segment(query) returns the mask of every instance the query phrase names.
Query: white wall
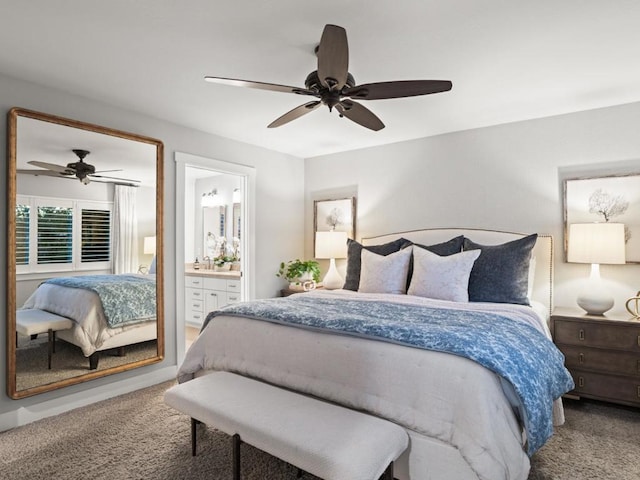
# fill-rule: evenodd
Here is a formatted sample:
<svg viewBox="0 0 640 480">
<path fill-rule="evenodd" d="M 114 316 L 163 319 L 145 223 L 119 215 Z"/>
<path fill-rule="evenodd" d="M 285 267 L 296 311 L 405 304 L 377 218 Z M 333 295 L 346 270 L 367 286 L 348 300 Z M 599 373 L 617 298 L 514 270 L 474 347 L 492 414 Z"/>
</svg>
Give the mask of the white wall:
<svg viewBox="0 0 640 480">
<path fill-rule="evenodd" d="M 164 181 L 165 329 L 165 359 L 158 364 L 99 379 L 21 400 L 13 400 L 0 393 L 0 430 L 161 381 L 173 377 L 176 371 L 175 284 L 175 199 L 175 171 L 174 152 L 179 151 L 230 162 L 252 166 L 256 168 L 256 267 L 256 297 L 275 296 L 283 284 L 275 275 L 279 262 L 292 256 L 301 256 L 303 251 L 304 185 L 304 164 L 303 160 L 197 131 L 77 96 L 0 75 L 0 110 L 5 113 L 0 116 L 0 131 L 7 132 L 7 110 L 15 106 L 39 111 L 160 139 L 164 142 Z M 0 252 L 6 252 L 6 203 L 0 209 Z M 6 305 L 6 276 L 0 278 L 0 305 Z M 3 354 L 0 358 L 0 384 L 6 384 L 6 359 Z M 6 253 L 0 254 L 0 271 L 6 272 Z M 0 135 L 0 151 L 7 152 L 6 135 Z M 6 168 L 0 168 L 0 185 L 6 185 Z M 0 344 L 6 345 L 6 330 L 0 327 Z"/>
<path fill-rule="evenodd" d="M 555 305 L 574 305 L 581 279 L 588 276 L 589 266 L 564 263 L 563 242 L 562 180 L 592 173 L 602 174 L 640 172 L 640 137 L 638 130 L 640 103 L 473 130 L 305 160 L 305 254 L 312 257 L 313 199 L 357 195 L 356 237 L 428 227 L 476 227 L 510 231 L 551 233 L 555 241 Z M 614 310 L 624 310 L 624 302 L 640 289 L 640 265 L 603 266 L 602 274 L 616 299 Z M 344 260 L 338 264 L 344 269 Z"/>
</svg>

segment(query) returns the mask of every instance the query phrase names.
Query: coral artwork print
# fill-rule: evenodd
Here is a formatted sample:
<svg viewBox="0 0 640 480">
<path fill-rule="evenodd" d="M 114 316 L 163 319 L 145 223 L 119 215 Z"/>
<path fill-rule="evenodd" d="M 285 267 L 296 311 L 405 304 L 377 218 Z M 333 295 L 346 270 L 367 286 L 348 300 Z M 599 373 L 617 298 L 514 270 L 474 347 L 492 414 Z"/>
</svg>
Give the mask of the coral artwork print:
<svg viewBox="0 0 640 480">
<path fill-rule="evenodd" d="M 564 180 L 565 254 L 567 246 L 567 231 L 570 224 L 600 222 L 619 223 L 624 225 L 627 263 L 640 263 L 640 174 L 621 174 L 601 177 L 574 178 Z"/>
</svg>

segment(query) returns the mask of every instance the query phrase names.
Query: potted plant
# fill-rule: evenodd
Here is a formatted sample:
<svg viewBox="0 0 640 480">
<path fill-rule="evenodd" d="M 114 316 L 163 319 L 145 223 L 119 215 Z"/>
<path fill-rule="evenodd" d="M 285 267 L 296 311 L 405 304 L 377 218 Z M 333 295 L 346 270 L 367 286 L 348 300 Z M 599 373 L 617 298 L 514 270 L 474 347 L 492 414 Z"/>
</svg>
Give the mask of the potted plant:
<svg viewBox="0 0 640 480">
<path fill-rule="evenodd" d="M 216 271 L 229 271 L 231 267 L 231 263 L 233 262 L 233 258 L 229 256 L 225 255 L 221 255 L 213 259 L 214 266 Z"/>
<path fill-rule="evenodd" d="M 288 280 L 290 288 L 298 288 L 304 285 L 304 283 L 312 281 L 317 283 L 320 279 L 320 270 L 319 263 L 314 260 L 308 260 L 304 261 L 297 259 L 293 261 L 281 262 L 279 270 L 276 276 Z"/>
</svg>

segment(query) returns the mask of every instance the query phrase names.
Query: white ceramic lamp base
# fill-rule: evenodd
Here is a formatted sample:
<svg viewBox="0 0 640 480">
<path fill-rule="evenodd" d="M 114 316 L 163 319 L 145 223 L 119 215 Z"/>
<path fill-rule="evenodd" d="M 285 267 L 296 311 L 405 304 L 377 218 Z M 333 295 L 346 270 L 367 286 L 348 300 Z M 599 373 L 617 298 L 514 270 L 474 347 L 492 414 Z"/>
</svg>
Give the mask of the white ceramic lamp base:
<svg viewBox="0 0 640 480">
<path fill-rule="evenodd" d="M 330 290 L 343 288 L 344 284 L 344 279 L 339 273 L 336 267 L 334 258 L 330 258 L 330 264 L 329 269 L 322 282 L 324 288 Z"/>
<path fill-rule="evenodd" d="M 591 274 L 582 292 L 577 296 L 577 304 L 590 315 L 601 315 L 612 308 L 614 304 L 614 299 L 606 290 L 600 276 L 598 264 L 592 264 Z"/>
</svg>

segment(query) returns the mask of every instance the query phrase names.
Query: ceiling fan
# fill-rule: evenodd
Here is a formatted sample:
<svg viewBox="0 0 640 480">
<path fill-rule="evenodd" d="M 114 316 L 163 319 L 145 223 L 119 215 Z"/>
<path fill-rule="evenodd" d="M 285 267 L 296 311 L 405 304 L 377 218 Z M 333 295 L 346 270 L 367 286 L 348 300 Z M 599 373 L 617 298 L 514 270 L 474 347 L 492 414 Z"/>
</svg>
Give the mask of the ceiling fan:
<svg viewBox="0 0 640 480">
<path fill-rule="evenodd" d="M 77 155 L 79 161 L 70 163 L 65 166 L 39 161 L 32 161 L 26 162 L 32 165 L 42 167 L 42 169 L 30 170 L 17 170 L 17 173 L 29 174 L 38 176 L 42 175 L 63 178 L 73 179 L 77 178 L 82 183 L 86 185 L 93 181 L 105 183 L 112 183 L 120 185 L 137 186 L 140 180 L 122 178 L 100 175 L 100 173 L 119 171 L 122 169 L 97 171 L 93 165 L 84 162 L 84 158 L 91 153 L 88 150 L 76 149 L 71 150 Z"/>
<path fill-rule="evenodd" d="M 381 130 L 385 125 L 374 113 L 354 100 L 370 100 L 387 99 L 425 95 L 449 91 L 452 87 L 452 82 L 445 80 L 417 80 L 381 82 L 356 85 L 354 78 L 348 71 L 348 46 L 346 30 L 339 26 L 327 24 L 324 28 L 319 45 L 316 48 L 318 66 L 316 71 L 310 72 L 305 81 L 305 88 L 301 88 L 268 83 L 209 76 L 205 76 L 206 81 L 222 84 L 310 96 L 318 99 L 299 106 L 286 113 L 267 126 L 270 128 L 279 127 L 314 110 L 323 104 L 328 106 L 330 111 L 335 107 L 341 117 L 346 117 L 356 123 L 375 131 Z"/>
</svg>

